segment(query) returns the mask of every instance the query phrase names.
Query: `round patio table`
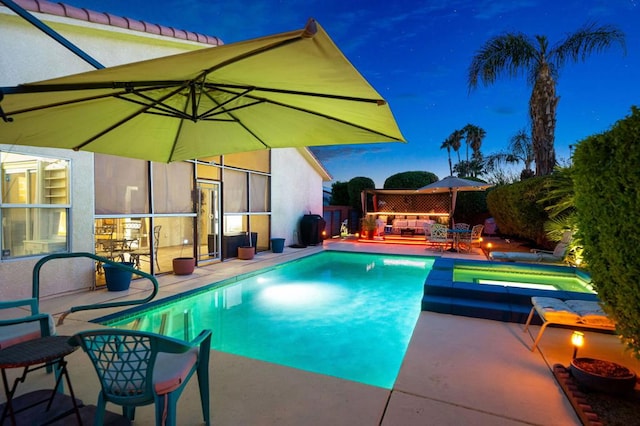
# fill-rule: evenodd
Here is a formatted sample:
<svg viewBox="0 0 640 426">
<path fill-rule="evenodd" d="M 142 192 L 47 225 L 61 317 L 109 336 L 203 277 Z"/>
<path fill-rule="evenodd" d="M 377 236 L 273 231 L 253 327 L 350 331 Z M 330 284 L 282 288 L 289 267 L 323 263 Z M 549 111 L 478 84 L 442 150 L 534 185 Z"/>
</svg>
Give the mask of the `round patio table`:
<svg viewBox="0 0 640 426">
<path fill-rule="evenodd" d="M 47 336 L 41 338 L 25 341 L 0 350 L 0 367 L 7 401 L 0 419 L 0 424 L 4 424 L 7 413 L 11 415 L 12 425 L 16 424 L 12 402 L 18 383 L 24 382 L 28 373 L 43 368 L 56 365 L 56 381 L 46 408 L 49 411 L 54 397 L 60 385 L 63 375 L 68 385 L 78 423 L 82 424 L 80 415 L 67 370 L 64 357 L 75 351 L 77 347 L 68 344 L 69 336 Z M 13 386 L 10 390 L 6 374 L 6 369 L 24 367 L 22 375 L 15 379 Z"/>
<path fill-rule="evenodd" d="M 465 233 L 471 233 L 471 229 L 448 229 L 447 232 L 452 234 L 452 243 L 451 248 L 446 251 L 456 252 L 459 252 L 459 244 L 460 236 Z"/>
</svg>

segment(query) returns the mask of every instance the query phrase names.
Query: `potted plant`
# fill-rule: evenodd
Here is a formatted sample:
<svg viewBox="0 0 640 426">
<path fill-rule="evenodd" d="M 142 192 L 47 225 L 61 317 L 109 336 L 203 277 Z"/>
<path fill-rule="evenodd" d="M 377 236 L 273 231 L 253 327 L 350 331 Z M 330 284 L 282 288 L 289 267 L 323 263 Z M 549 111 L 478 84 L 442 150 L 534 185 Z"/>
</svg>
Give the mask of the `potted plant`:
<svg viewBox="0 0 640 426">
<path fill-rule="evenodd" d="M 245 260 L 250 260 L 254 258 L 255 254 L 255 247 L 253 247 L 251 234 L 248 232 L 245 234 L 247 235 L 248 245 L 238 247 L 238 259 Z"/>
<path fill-rule="evenodd" d="M 377 224 L 376 217 L 372 215 L 366 215 L 362 220 L 362 227 L 363 231 L 366 231 L 367 239 L 373 239 L 374 235 L 375 232 L 377 228 Z"/>
<path fill-rule="evenodd" d="M 121 291 L 128 290 L 132 279 L 134 262 L 118 262 L 118 264 L 105 263 L 101 264 L 105 274 L 105 280 L 108 291 Z"/>
<path fill-rule="evenodd" d="M 182 246 L 181 250 L 180 257 L 174 258 L 172 261 L 174 274 L 179 275 L 189 275 L 193 273 L 195 266 L 195 258 L 192 256 L 183 256 L 182 253 L 186 244 L 188 244 L 188 240 L 184 240 Z"/>
<path fill-rule="evenodd" d="M 613 394 L 624 394 L 633 391 L 636 383 L 636 374 L 627 368 L 619 364 L 609 361 L 584 357 L 575 358 L 571 361 L 570 370 L 573 377 L 580 383 L 586 387 L 596 391 Z"/>
</svg>

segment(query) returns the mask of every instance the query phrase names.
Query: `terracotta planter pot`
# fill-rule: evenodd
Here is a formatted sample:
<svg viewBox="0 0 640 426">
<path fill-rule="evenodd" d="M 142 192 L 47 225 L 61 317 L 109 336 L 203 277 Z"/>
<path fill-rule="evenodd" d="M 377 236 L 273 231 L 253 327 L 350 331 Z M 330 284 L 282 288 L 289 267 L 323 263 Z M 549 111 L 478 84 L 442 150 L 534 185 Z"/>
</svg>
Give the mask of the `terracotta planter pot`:
<svg viewBox="0 0 640 426">
<path fill-rule="evenodd" d="M 250 247 L 244 246 L 246 247 L 238 247 L 238 259 L 245 260 L 250 260 L 254 258 L 255 253 L 255 249 L 254 247 Z"/>
<path fill-rule="evenodd" d="M 581 384 L 595 391 L 613 394 L 622 394 L 633 391 L 636 381 L 636 374 L 625 367 L 613 362 L 589 358 L 576 358 L 571 361 L 570 371 L 573 377 Z"/>
<path fill-rule="evenodd" d="M 195 266 L 195 258 L 191 257 L 180 257 L 173 259 L 173 268 L 174 274 L 179 275 L 188 275 L 193 273 Z"/>
</svg>

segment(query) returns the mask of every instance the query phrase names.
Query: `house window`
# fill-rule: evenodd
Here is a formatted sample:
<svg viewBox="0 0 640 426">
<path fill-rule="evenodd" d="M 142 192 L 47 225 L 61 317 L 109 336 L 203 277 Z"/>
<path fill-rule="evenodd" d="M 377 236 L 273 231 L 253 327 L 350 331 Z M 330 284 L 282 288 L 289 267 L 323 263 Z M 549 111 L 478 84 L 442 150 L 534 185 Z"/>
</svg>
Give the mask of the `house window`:
<svg viewBox="0 0 640 426">
<path fill-rule="evenodd" d="M 70 206 L 69 183 L 70 160 L 4 152 L 0 152 L 0 160 L 2 187 L 0 198 L 0 209 L 2 245 L 1 259 L 69 251 L 68 224 Z"/>
<path fill-rule="evenodd" d="M 223 159 L 223 203 L 224 209 L 223 232 L 224 236 L 232 236 L 249 232 L 257 234 L 257 242 L 258 250 L 268 249 L 269 244 L 271 209 L 270 202 L 270 156 L 269 151 L 255 151 L 257 152 L 225 155 Z"/>
</svg>

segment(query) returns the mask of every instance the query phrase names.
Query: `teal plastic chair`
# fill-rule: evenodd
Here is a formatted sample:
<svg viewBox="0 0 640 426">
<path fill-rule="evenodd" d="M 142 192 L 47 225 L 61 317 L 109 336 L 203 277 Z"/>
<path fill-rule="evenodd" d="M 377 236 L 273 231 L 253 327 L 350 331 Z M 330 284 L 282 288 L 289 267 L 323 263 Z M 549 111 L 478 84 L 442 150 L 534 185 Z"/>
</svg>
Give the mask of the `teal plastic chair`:
<svg viewBox="0 0 640 426">
<path fill-rule="evenodd" d="M 81 346 L 91 360 L 100 380 L 102 388 L 98 397 L 95 419 L 95 425 L 103 425 L 106 403 L 109 402 L 123 406 L 123 415 L 133 422 L 135 415 L 135 407 L 155 403 L 156 425 L 176 425 L 176 411 L 177 401 L 193 373 L 197 372 L 204 421 L 205 425 L 210 425 L 209 391 L 209 356 L 212 330 L 203 330 L 191 343 L 152 333 L 132 330 L 112 329 L 102 329 L 80 332 L 69 338 L 69 344 Z"/>
<path fill-rule="evenodd" d="M 0 301 L 0 310 L 6 309 L 17 308 L 16 311 L 21 312 L 20 317 L 6 318 L 2 315 L 0 321 L 0 350 L 12 345 L 22 342 L 51 335 L 55 335 L 55 324 L 53 318 L 50 314 L 39 313 L 38 299 L 34 298 L 7 301 Z M 24 315 L 22 310 L 26 305 L 30 308 L 31 315 Z"/>
</svg>

